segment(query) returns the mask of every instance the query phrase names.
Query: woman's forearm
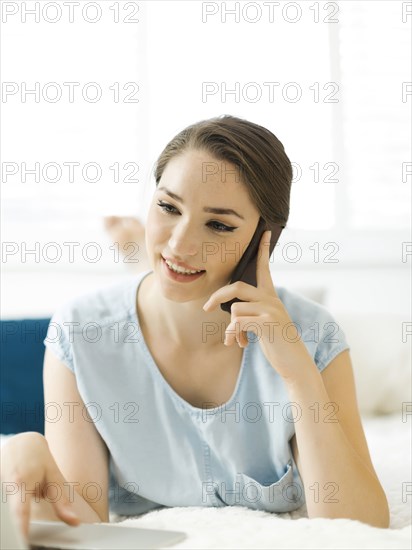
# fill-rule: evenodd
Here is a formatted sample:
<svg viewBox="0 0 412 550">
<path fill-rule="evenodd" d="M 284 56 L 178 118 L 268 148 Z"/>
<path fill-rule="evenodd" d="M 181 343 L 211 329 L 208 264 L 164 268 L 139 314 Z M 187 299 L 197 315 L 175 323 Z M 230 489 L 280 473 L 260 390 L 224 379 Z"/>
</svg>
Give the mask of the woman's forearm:
<svg viewBox="0 0 412 550">
<path fill-rule="evenodd" d="M 0 447 L 0 479 L 3 490 L 10 498 L 17 498 L 22 503 L 30 500 L 30 519 L 54 521 L 65 521 L 57 516 L 56 509 L 52 502 L 55 498 L 55 491 L 52 487 L 45 498 L 40 498 L 45 473 L 51 465 L 48 458 L 51 454 L 44 436 L 36 432 L 23 432 L 12 437 Z M 69 489 L 69 500 L 72 510 L 77 514 L 80 521 L 85 523 L 110 522 L 108 517 L 100 518 L 98 514 L 86 500 L 76 490 L 77 483 L 68 483 L 63 476 L 64 483 Z M 38 471 L 38 478 L 33 480 L 33 469 Z M 34 486 L 39 487 L 37 492 L 27 489 Z M 52 486 L 58 482 L 53 481 Z"/>
<path fill-rule="evenodd" d="M 295 422 L 295 430 L 305 490 L 308 517 L 347 518 L 361 521 L 376 527 L 388 528 L 390 517 L 386 496 L 377 478 L 365 465 L 360 457 L 350 444 L 339 422 L 327 420 L 331 405 L 327 405 L 330 401 L 320 373 L 314 365 L 308 365 L 306 377 L 298 382 L 285 382 L 290 400 L 299 405 L 298 409 L 301 415 Z M 324 418 L 316 418 L 313 409 L 315 403 L 318 411 L 324 411 Z"/>
<path fill-rule="evenodd" d="M 73 508 L 79 518 L 81 523 L 96 523 L 109 522 L 109 518 L 100 518 L 96 511 L 85 501 L 81 495 L 79 495 L 73 488 L 71 502 Z M 31 508 L 30 519 L 48 521 L 62 521 L 62 519 L 57 516 L 55 509 L 50 501 L 45 499 L 41 499 L 37 502 L 33 497 L 31 503 Z"/>
</svg>

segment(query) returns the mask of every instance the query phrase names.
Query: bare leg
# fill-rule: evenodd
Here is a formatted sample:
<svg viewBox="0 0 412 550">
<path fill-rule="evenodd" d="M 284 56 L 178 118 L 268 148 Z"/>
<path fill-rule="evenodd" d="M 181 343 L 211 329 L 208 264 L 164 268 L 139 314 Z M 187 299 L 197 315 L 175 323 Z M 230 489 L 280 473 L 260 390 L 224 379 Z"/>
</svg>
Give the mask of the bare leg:
<svg viewBox="0 0 412 550">
<path fill-rule="evenodd" d="M 119 251 L 123 257 L 128 256 L 131 258 L 140 260 L 137 263 L 133 262 L 128 262 L 125 258 L 126 265 L 135 272 L 141 272 L 151 268 L 147 255 L 145 244 L 145 229 L 143 224 L 137 218 L 129 217 L 108 216 L 104 218 L 104 224 L 105 228 L 115 243 L 118 243 Z M 128 242 L 138 244 L 138 248 L 127 247 Z"/>
</svg>

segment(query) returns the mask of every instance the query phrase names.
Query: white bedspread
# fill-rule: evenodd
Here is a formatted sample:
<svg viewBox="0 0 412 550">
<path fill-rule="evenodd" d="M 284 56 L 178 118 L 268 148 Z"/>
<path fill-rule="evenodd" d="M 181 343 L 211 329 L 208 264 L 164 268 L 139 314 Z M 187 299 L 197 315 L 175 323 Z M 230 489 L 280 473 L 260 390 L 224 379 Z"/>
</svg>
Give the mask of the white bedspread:
<svg viewBox="0 0 412 550">
<path fill-rule="evenodd" d="M 187 534 L 187 539 L 169 548 L 184 549 L 322 549 L 410 549 L 412 545 L 411 509 L 412 504 L 411 431 L 412 419 L 409 415 L 403 423 L 400 413 L 377 417 L 363 417 L 363 424 L 373 464 L 388 498 L 391 514 L 390 529 L 378 529 L 354 520 L 342 519 L 308 519 L 305 506 L 292 513 L 272 514 L 237 506 L 224 508 L 180 507 L 156 510 L 135 518 L 127 518 L 111 515 L 111 521 L 120 522 L 125 526 L 166 529 L 182 531 Z M 8 436 L 2 436 L 1 443 L 6 440 Z"/>
<path fill-rule="evenodd" d="M 410 549 L 412 545 L 411 507 L 412 503 L 411 432 L 412 418 L 407 416 L 404 423 L 400 414 L 392 414 L 379 417 L 363 417 L 363 424 L 373 464 L 388 498 L 391 514 L 390 529 L 379 529 L 357 521 L 346 519 L 308 519 L 305 506 L 292 513 L 272 514 L 237 506 L 221 508 L 179 507 L 156 510 L 139 517 L 126 519 L 112 515 L 111 521 L 122 521 L 123 525 L 147 528 L 162 528 L 187 532 L 187 539 L 171 547 L 178 549 L 225 549 L 319 549 L 323 548 L 344 549 Z"/>
</svg>

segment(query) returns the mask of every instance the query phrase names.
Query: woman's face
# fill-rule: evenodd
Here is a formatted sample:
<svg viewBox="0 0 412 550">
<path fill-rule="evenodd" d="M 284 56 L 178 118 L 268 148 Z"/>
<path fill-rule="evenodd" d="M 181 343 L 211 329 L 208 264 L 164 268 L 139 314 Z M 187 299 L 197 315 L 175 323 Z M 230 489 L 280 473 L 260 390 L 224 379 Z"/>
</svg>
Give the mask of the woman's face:
<svg viewBox="0 0 412 550">
<path fill-rule="evenodd" d="M 235 267 L 243 254 L 253 235 L 259 220 L 259 212 L 251 201 L 246 188 L 241 181 L 239 172 L 233 164 L 218 160 L 205 151 L 189 150 L 172 158 L 166 166 L 152 199 L 147 219 L 146 234 L 146 245 L 150 263 L 163 294 L 166 298 L 180 302 L 201 299 L 205 301 L 214 291 L 228 283 Z M 166 264 L 165 259 L 169 259 L 178 265 L 184 264 L 194 270 L 203 270 L 199 276 L 175 275 Z"/>
</svg>

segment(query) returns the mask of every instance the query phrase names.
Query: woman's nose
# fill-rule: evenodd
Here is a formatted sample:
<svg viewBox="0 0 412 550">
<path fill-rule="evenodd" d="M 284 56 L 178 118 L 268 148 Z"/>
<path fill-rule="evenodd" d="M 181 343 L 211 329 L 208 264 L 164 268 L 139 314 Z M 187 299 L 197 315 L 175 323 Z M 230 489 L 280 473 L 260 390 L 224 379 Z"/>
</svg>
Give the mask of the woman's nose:
<svg viewBox="0 0 412 550">
<path fill-rule="evenodd" d="M 169 241 L 170 251 L 183 258 L 189 256 L 194 256 L 198 254 L 199 248 L 199 239 L 193 227 L 189 224 L 185 224 L 177 224 L 173 229 Z"/>
</svg>

